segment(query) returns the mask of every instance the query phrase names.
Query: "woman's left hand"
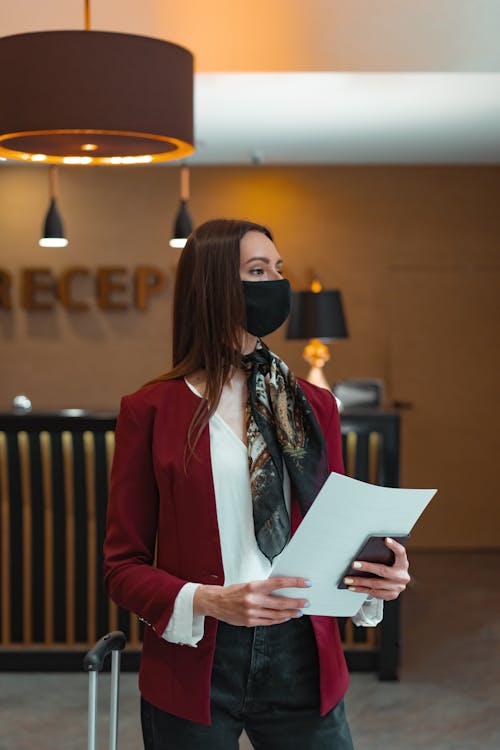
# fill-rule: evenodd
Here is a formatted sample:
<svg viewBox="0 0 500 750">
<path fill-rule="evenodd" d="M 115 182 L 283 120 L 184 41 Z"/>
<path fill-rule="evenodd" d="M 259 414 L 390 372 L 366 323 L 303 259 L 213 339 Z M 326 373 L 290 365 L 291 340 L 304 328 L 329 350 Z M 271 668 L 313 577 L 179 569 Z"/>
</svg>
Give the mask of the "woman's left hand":
<svg viewBox="0 0 500 750">
<path fill-rule="evenodd" d="M 396 599 L 411 580 L 408 571 L 409 565 L 405 547 L 387 536 L 385 543 L 395 554 L 395 563 L 391 566 L 375 563 L 355 561 L 352 566 L 357 569 L 376 574 L 379 578 L 349 576 L 343 580 L 348 586 L 348 590 L 370 595 L 375 598 L 388 601 Z"/>
</svg>

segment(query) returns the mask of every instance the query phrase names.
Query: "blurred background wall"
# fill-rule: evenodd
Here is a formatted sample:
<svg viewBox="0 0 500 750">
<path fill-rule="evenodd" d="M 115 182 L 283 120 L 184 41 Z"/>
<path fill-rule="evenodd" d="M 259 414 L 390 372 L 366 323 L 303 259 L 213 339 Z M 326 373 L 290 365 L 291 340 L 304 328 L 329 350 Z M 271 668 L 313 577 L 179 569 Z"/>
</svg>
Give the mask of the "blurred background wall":
<svg viewBox="0 0 500 750">
<path fill-rule="evenodd" d="M 191 210 L 196 223 L 219 216 L 249 218 L 270 225 L 294 289 L 306 289 L 314 274 L 326 287 L 342 289 L 350 337 L 333 346 L 333 358 L 325 370 L 330 383 L 353 377 L 379 377 L 385 382 L 386 404 L 405 401 L 412 407 L 402 410 L 402 486 L 439 486 L 439 495 L 415 530 L 413 548 L 498 549 L 499 506 L 497 500 L 495 457 L 500 450 L 497 384 L 500 360 L 497 332 L 500 319 L 500 211 L 500 166 L 450 166 L 202 167 L 191 169 Z M 180 251 L 168 247 L 172 218 L 178 202 L 178 168 L 60 169 L 60 206 L 71 242 L 67 249 L 39 249 L 37 241 L 47 204 L 47 174 L 45 168 L 3 165 L 0 186 L 0 268 L 12 274 L 12 310 L 0 310 L 0 409 L 9 410 L 14 394 L 27 393 L 36 409 L 71 407 L 118 410 L 120 397 L 170 366 L 170 314 L 175 268 Z M 72 266 L 85 266 L 92 273 L 74 287 L 79 299 L 87 300 L 91 310 L 73 313 L 54 301 L 52 310 L 28 311 L 21 308 L 21 268 L 49 268 L 54 276 Z M 125 268 L 126 291 L 113 296 L 126 302 L 128 310 L 100 310 L 95 301 L 95 269 L 110 266 Z M 132 274 L 138 265 L 153 265 L 167 272 L 166 290 L 151 299 L 148 311 L 133 308 Z M 302 377 L 307 373 L 300 342 L 286 341 L 285 327 L 268 338 L 268 342 Z"/>
</svg>

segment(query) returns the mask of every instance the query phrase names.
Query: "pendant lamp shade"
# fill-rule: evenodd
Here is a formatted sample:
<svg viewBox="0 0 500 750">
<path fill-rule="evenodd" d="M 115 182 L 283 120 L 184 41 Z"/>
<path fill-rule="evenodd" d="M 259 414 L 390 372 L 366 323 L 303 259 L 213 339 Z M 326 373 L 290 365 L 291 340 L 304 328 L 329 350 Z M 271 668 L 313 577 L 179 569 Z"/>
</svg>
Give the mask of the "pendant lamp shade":
<svg viewBox="0 0 500 750">
<path fill-rule="evenodd" d="M 173 236 L 169 243 L 173 247 L 184 247 L 188 237 L 191 233 L 193 229 L 193 225 L 187 202 L 186 200 L 181 200 L 178 212 L 175 219 Z"/>
<path fill-rule="evenodd" d="M 39 245 L 42 247 L 65 247 L 68 245 L 68 241 L 65 237 L 61 216 L 58 210 L 55 198 L 52 198 L 49 207 L 44 224 L 42 237 L 39 241 Z"/>
<path fill-rule="evenodd" d="M 180 172 L 180 202 L 178 211 L 175 218 L 172 237 L 169 241 L 170 247 L 177 248 L 184 248 L 186 244 L 187 239 L 193 230 L 193 223 L 188 204 L 189 200 L 189 167 L 183 166 Z"/>
<path fill-rule="evenodd" d="M 56 204 L 58 192 L 58 167 L 53 165 L 49 169 L 50 203 L 42 231 L 42 236 L 38 243 L 42 247 L 65 247 L 69 244 L 65 236 L 62 220 Z"/>
<path fill-rule="evenodd" d="M 178 45 L 158 39 L 135 35 L 110 32 L 70 30 L 27 33 L 0 38 L 0 68 L 2 72 L 2 101 L 0 109 L 0 157 L 51 164 L 128 164 L 158 162 L 182 158 L 194 152 L 193 119 L 193 56 L 188 50 Z"/>
</svg>

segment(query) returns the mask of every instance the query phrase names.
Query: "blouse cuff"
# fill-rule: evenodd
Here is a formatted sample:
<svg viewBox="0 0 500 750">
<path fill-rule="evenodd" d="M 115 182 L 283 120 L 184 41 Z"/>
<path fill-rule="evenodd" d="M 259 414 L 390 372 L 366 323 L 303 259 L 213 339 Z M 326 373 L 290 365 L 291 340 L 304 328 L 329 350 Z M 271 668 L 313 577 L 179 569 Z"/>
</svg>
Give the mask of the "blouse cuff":
<svg viewBox="0 0 500 750">
<path fill-rule="evenodd" d="M 193 599 L 195 591 L 202 584 L 189 582 L 180 589 L 175 601 L 173 611 L 167 626 L 161 637 L 172 643 L 196 647 L 198 643 L 202 638 L 204 634 L 204 615 L 193 615 Z"/>
<path fill-rule="evenodd" d="M 357 626 L 373 627 L 380 623 L 383 618 L 383 600 L 375 598 L 369 595 L 359 610 L 352 618 L 353 623 Z"/>
</svg>

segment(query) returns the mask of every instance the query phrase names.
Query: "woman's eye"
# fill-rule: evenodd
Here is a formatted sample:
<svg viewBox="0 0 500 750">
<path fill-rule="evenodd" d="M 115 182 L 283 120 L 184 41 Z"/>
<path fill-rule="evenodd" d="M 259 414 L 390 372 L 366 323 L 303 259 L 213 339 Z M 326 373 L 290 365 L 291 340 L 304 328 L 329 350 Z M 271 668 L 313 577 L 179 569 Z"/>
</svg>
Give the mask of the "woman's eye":
<svg viewBox="0 0 500 750">
<path fill-rule="evenodd" d="M 261 268 L 254 268 L 250 270 L 250 274 L 255 275 L 260 275 L 263 273 L 263 269 Z"/>
</svg>

